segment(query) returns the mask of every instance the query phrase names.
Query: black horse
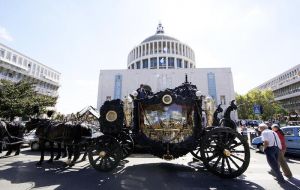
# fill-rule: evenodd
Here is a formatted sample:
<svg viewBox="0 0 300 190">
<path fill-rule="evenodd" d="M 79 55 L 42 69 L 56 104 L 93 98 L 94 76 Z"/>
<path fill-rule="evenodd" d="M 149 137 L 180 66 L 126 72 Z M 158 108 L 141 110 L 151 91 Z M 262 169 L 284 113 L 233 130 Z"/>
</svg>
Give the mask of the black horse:
<svg viewBox="0 0 300 190">
<path fill-rule="evenodd" d="M 231 119 L 231 112 L 238 109 L 237 105 L 235 104 L 235 100 L 232 100 L 230 106 L 228 106 L 228 107 L 225 111 L 224 116 L 221 120 L 219 125 L 222 126 L 230 127 L 231 128 L 235 130 L 237 129 L 236 123 Z"/>
<path fill-rule="evenodd" d="M 79 124 L 75 124 L 61 123 L 54 122 L 47 119 L 32 119 L 26 123 L 26 130 L 30 131 L 31 130 L 36 129 L 36 134 L 39 139 L 41 154 L 40 161 L 36 165 L 41 165 L 44 160 L 45 142 L 48 141 L 50 142 L 51 153 L 51 157 L 49 162 L 52 162 L 54 157 L 53 146 L 53 142 L 62 143 L 68 146 L 68 153 L 69 153 L 68 157 L 70 160 L 74 152 L 74 157 L 70 164 L 70 165 L 74 165 L 74 164 L 79 157 L 79 146 L 82 140 L 82 137 L 86 136 L 90 137 L 92 134 L 91 129 Z"/>
<path fill-rule="evenodd" d="M 23 142 L 24 131 L 24 127 L 21 123 L 15 122 L 10 122 L 0 121 L 0 154 L 2 151 L 2 143 L 6 143 L 8 152 L 7 150 L 6 156 L 9 156 L 12 152 L 13 150 L 17 151 L 15 153 L 15 155 L 19 155 L 22 142 Z"/>
<path fill-rule="evenodd" d="M 213 121 L 212 126 L 219 126 L 220 122 L 220 119 L 218 118 L 218 114 L 224 111 L 223 110 L 221 107 L 221 104 L 219 104 L 213 115 Z"/>
</svg>

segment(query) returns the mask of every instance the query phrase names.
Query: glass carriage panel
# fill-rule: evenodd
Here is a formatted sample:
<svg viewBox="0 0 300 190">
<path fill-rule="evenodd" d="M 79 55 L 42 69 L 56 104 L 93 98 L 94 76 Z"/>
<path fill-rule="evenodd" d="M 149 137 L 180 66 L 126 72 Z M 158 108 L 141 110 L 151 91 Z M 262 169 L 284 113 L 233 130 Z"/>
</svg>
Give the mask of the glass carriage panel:
<svg viewBox="0 0 300 190">
<path fill-rule="evenodd" d="M 194 121 L 193 117 L 194 113 L 193 107 L 189 105 L 179 105 L 177 104 L 165 105 L 161 103 L 160 104 L 148 105 L 142 105 L 141 107 L 140 128 L 142 132 L 150 139 L 160 142 L 167 143 L 179 143 L 186 140 L 188 137 L 192 136 L 193 132 L 193 127 Z"/>
</svg>

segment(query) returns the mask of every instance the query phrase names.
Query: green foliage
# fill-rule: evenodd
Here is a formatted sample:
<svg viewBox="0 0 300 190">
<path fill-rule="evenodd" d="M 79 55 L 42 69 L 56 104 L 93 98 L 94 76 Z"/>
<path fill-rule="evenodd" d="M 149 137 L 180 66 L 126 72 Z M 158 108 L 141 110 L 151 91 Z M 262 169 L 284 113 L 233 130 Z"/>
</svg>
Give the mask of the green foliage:
<svg viewBox="0 0 300 190">
<path fill-rule="evenodd" d="M 34 83 L 30 82 L 24 80 L 17 83 L 9 82 L 11 81 L 1 80 L 0 89 L 1 87 L 0 94 L 0 117 L 7 118 L 11 120 L 16 116 L 21 117 L 28 117 L 34 114 L 34 107 L 39 106 L 41 114 L 46 111 L 46 107 L 54 106 L 56 103 L 57 97 L 52 97 L 38 94 L 34 89 Z"/>
<path fill-rule="evenodd" d="M 240 95 L 236 94 L 236 100 L 238 105 L 240 105 L 238 111 L 238 115 L 240 119 L 260 119 L 267 120 L 275 117 L 276 115 L 281 114 L 285 115 L 287 113 L 284 109 L 279 103 L 274 100 L 274 95 L 272 91 L 270 90 L 263 90 L 265 91 L 257 90 L 253 90 L 244 95 Z M 263 107 L 263 114 L 259 116 L 254 114 L 253 109 L 253 107 L 255 104 L 264 106 Z"/>
</svg>

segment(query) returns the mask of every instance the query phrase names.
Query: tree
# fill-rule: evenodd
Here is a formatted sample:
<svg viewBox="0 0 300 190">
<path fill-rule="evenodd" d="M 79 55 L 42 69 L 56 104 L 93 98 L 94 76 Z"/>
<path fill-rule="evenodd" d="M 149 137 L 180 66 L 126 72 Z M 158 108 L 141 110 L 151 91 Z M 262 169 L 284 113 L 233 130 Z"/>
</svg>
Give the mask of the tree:
<svg viewBox="0 0 300 190">
<path fill-rule="evenodd" d="M 256 114 L 255 116 L 253 109 L 254 105 L 261 105 L 263 108 L 263 112 L 261 115 L 261 119 L 266 120 L 274 118 L 275 115 L 280 114 L 286 114 L 286 112 L 282 106 L 277 102 L 275 101 L 273 92 L 270 90 L 263 90 L 265 91 L 257 90 L 253 90 L 244 95 L 240 95 L 236 94 L 236 100 L 238 105 L 240 105 L 238 112 L 238 114 L 239 118 L 244 119 L 259 119 L 259 118 Z"/>
<path fill-rule="evenodd" d="M 4 80 L 0 80 L 0 84 L 1 88 L 0 93 L 0 117 L 7 118 L 11 120 L 16 116 L 21 117 L 28 117 L 34 114 L 34 109 L 37 105 L 40 109 L 40 113 L 45 113 L 47 107 L 51 107 L 55 105 L 58 97 L 52 97 L 39 94 L 34 90 L 34 83 L 24 80 L 17 83 L 14 83 L 10 81 Z"/>
</svg>

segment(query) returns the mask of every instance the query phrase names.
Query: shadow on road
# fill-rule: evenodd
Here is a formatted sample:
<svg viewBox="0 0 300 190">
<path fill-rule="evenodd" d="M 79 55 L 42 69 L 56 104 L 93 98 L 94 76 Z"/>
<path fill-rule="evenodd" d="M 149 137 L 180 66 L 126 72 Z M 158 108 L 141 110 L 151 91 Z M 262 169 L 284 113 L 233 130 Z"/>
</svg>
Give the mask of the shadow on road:
<svg viewBox="0 0 300 190">
<path fill-rule="evenodd" d="M 99 172 L 90 167 L 87 162 L 85 166 L 70 168 L 65 168 L 63 162 L 58 161 L 51 164 L 46 163 L 41 167 L 39 168 L 35 166 L 35 162 L 23 162 L 20 161 L 4 165 L 0 168 L 0 178 L 9 181 L 14 184 L 28 183 L 37 188 L 55 185 L 59 186 L 55 189 L 61 190 L 72 189 L 72 190 L 83 189 L 124 189 L 128 190 L 139 189 L 192 189 L 237 189 L 250 190 L 254 189 L 258 190 L 263 189 L 261 186 L 243 179 L 222 179 L 207 172 L 204 167 L 198 164 L 196 168 L 191 162 L 189 167 L 187 166 L 169 163 L 156 163 L 135 165 L 126 167 L 126 161 L 122 163 L 120 167 L 109 173 Z"/>
</svg>

